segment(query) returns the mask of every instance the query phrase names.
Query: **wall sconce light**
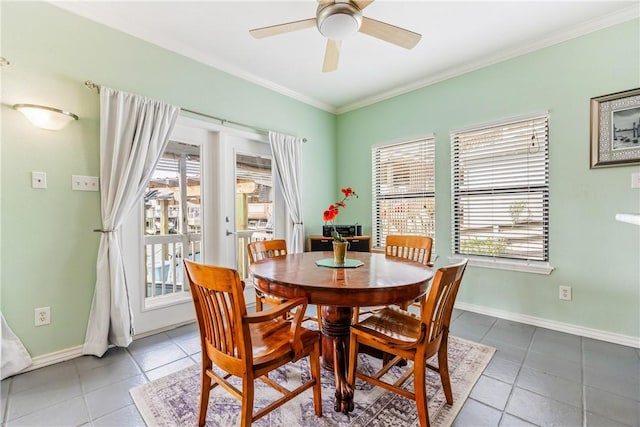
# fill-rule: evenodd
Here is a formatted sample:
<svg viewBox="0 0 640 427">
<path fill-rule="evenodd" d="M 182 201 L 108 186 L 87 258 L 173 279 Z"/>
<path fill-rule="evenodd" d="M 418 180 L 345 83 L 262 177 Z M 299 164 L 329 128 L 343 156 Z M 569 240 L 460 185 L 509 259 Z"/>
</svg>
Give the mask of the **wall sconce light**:
<svg viewBox="0 0 640 427">
<path fill-rule="evenodd" d="M 39 128 L 49 130 L 61 130 L 69 123 L 74 120 L 78 120 L 78 116 L 70 112 L 51 107 L 31 104 L 17 104 L 12 107 L 21 113 L 34 125 Z"/>
</svg>

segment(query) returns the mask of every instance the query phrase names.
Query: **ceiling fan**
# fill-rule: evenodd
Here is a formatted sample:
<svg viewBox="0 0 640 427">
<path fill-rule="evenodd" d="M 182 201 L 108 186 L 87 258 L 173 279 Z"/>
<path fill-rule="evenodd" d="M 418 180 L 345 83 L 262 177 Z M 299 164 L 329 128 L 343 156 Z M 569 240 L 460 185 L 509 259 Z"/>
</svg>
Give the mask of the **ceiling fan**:
<svg viewBox="0 0 640 427">
<path fill-rule="evenodd" d="M 337 69 L 341 43 L 343 39 L 358 32 L 360 32 L 407 49 L 413 48 L 421 39 L 420 34 L 363 16 L 362 10 L 371 4 L 374 0 L 318 0 L 316 17 L 308 19 L 259 28 L 250 30 L 250 34 L 257 39 L 305 29 L 316 26 L 321 34 L 327 38 L 327 42 L 323 66 L 323 72 L 329 72 Z"/>
</svg>

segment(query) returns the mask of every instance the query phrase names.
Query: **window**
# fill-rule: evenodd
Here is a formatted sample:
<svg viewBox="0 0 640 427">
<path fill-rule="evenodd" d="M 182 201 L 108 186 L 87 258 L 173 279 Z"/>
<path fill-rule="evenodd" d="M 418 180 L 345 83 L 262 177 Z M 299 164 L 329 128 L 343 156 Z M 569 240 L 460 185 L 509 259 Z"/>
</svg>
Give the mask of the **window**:
<svg viewBox="0 0 640 427">
<path fill-rule="evenodd" d="M 524 119 L 452 133 L 452 246 L 455 254 L 472 255 L 488 258 L 547 262 L 549 255 L 549 185 L 548 114 L 543 114 Z"/>
<path fill-rule="evenodd" d="M 380 145 L 372 148 L 372 163 L 373 217 L 372 222 L 373 246 L 377 248 L 384 247 L 387 234 L 425 235 L 434 238 L 435 218 L 435 142 L 433 137 L 428 138 L 400 143 Z"/>
</svg>

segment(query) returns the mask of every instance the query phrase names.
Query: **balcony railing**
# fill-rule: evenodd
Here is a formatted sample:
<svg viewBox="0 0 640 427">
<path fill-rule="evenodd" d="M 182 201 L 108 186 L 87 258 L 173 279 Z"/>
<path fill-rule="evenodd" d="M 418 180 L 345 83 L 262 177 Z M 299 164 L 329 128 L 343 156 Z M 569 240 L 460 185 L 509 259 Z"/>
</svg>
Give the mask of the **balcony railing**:
<svg viewBox="0 0 640 427">
<path fill-rule="evenodd" d="M 249 259 L 247 251 L 247 245 L 252 242 L 263 240 L 271 240 L 273 236 L 271 229 L 257 229 L 253 230 L 242 230 L 236 232 L 237 244 L 237 256 L 238 262 L 237 269 L 240 277 L 244 280 L 249 278 Z"/>
<path fill-rule="evenodd" d="M 186 235 L 153 235 L 144 237 L 146 265 L 145 273 L 146 281 L 146 290 L 145 294 L 147 298 L 171 295 L 176 295 L 189 292 L 188 286 L 185 286 L 182 257 L 196 261 L 200 261 L 201 245 L 201 234 L 195 233 Z"/>
<path fill-rule="evenodd" d="M 170 295 L 177 295 L 184 292 L 190 292 L 184 281 L 184 274 L 182 261 L 184 256 L 193 261 L 201 261 L 201 233 L 185 235 L 153 235 L 144 237 L 146 265 L 146 298 Z M 273 238 L 271 230 L 264 229 L 246 230 L 236 232 L 238 265 L 237 269 L 240 277 L 244 280 L 249 278 L 249 260 L 246 248 L 248 243 L 261 240 L 269 240 Z"/>
</svg>

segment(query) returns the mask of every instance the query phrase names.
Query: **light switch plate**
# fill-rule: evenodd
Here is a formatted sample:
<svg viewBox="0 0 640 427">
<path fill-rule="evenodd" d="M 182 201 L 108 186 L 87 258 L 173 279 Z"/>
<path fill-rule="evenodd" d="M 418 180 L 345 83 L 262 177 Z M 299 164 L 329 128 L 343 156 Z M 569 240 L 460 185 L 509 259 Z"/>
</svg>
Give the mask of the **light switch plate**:
<svg viewBox="0 0 640 427">
<path fill-rule="evenodd" d="M 99 184 L 98 177 L 92 176 L 88 176 L 72 175 L 72 190 L 81 191 L 99 191 Z"/>
<path fill-rule="evenodd" d="M 636 172 L 631 174 L 631 188 L 640 189 L 640 172 Z"/>
<path fill-rule="evenodd" d="M 47 177 L 46 172 L 31 172 L 31 176 L 32 182 L 31 184 L 33 189 L 46 189 L 47 187 Z"/>
</svg>

